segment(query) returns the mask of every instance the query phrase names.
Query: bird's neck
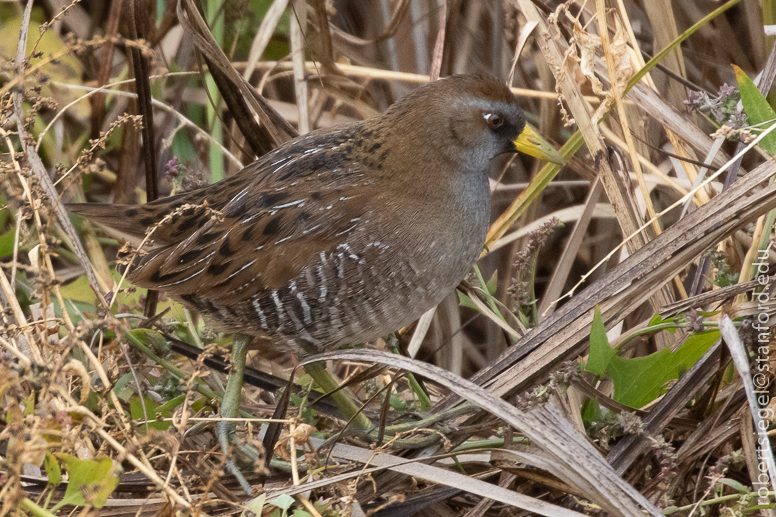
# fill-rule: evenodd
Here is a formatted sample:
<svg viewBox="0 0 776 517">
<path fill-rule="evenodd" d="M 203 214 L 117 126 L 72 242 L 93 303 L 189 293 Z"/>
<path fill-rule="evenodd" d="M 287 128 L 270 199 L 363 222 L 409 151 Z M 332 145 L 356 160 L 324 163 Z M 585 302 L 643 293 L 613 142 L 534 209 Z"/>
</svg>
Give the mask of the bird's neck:
<svg viewBox="0 0 776 517">
<path fill-rule="evenodd" d="M 361 158 L 369 167 L 369 174 L 375 174 L 381 186 L 381 204 L 394 214 L 401 213 L 407 227 L 405 236 L 415 246 L 426 247 L 430 227 L 442 234 L 448 234 L 448 242 L 463 238 L 468 243 L 477 243 L 480 235 L 484 238 L 490 215 L 490 197 L 487 170 L 473 170 L 447 149 L 438 144 L 440 140 L 439 128 L 429 128 L 428 124 L 413 123 L 411 117 L 395 116 L 391 118 L 382 117 L 364 122 L 355 130 L 362 138 L 357 147 Z M 411 237 L 417 228 L 417 243 Z"/>
</svg>

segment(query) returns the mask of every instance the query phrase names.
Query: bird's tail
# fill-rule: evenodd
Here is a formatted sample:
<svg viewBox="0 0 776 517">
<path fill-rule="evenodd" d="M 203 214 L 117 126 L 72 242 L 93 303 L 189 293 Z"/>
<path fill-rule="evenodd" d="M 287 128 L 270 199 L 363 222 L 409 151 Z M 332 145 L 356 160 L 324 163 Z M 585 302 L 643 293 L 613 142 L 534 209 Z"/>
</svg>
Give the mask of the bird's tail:
<svg viewBox="0 0 776 517">
<path fill-rule="evenodd" d="M 129 242 L 135 245 L 139 244 L 145 236 L 149 226 L 154 223 L 155 219 L 144 212 L 140 205 L 116 204 L 77 203 L 65 205 L 72 212 L 78 214 L 103 227 L 111 234 L 121 240 Z"/>
</svg>

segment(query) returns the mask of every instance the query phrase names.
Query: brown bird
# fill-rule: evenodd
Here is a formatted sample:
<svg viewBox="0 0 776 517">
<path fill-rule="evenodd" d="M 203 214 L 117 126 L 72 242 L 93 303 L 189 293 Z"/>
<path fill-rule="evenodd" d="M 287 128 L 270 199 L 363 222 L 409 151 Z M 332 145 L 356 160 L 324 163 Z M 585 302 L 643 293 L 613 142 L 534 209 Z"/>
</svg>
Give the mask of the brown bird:
<svg viewBox="0 0 776 517">
<path fill-rule="evenodd" d="M 135 260 L 127 279 L 137 286 L 157 289 L 206 316 L 215 328 L 248 336 L 235 342 L 234 359 L 237 375 L 231 375 L 221 412 L 226 416 L 236 415 L 248 337 L 253 338 L 253 346 L 308 356 L 346 344 L 371 341 L 406 325 L 439 303 L 464 277 L 482 250 L 489 222 L 490 206 L 488 171 L 494 157 L 519 150 L 561 164 L 560 154 L 527 126 L 516 98 L 504 84 L 489 78 L 461 74 L 420 87 L 379 116 L 342 128 L 319 129 L 282 145 L 229 178 L 198 190 L 141 205 L 70 204 L 71 210 L 138 241 L 153 227 L 153 248 Z"/>
</svg>

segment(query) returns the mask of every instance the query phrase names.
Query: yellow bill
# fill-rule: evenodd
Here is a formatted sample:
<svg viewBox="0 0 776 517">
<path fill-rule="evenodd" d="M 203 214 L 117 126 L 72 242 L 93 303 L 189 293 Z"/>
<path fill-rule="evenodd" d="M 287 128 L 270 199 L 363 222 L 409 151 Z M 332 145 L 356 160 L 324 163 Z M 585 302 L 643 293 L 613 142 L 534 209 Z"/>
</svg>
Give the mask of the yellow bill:
<svg viewBox="0 0 776 517">
<path fill-rule="evenodd" d="M 559 152 L 548 142 L 544 139 L 532 128 L 526 124 L 524 130 L 514 142 L 518 151 L 543 160 L 561 165 L 565 164 Z"/>
</svg>

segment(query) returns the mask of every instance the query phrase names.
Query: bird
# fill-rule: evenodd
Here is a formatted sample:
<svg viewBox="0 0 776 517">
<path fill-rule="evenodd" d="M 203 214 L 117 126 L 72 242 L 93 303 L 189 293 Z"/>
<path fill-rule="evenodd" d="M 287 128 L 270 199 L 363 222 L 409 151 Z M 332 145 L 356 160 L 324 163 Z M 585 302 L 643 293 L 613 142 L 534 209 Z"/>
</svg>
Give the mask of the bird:
<svg viewBox="0 0 776 517">
<path fill-rule="evenodd" d="M 136 243 L 146 238 L 153 242 L 129 264 L 128 281 L 137 286 L 160 291 L 203 315 L 216 330 L 235 333 L 231 371 L 220 413 L 236 417 L 247 348 L 293 353 L 305 357 L 353 343 L 369 343 L 407 325 L 441 302 L 464 278 L 483 249 L 491 213 L 488 172 L 495 157 L 520 151 L 544 160 L 563 164 L 559 153 L 527 125 L 517 99 L 505 84 L 490 76 L 454 75 L 420 86 L 375 117 L 342 127 L 318 129 L 282 144 L 228 178 L 208 186 L 144 204 L 122 205 L 84 203 L 69 205 L 69 209 Z M 225 425 L 219 436 L 226 453 L 229 430 Z"/>
</svg>

